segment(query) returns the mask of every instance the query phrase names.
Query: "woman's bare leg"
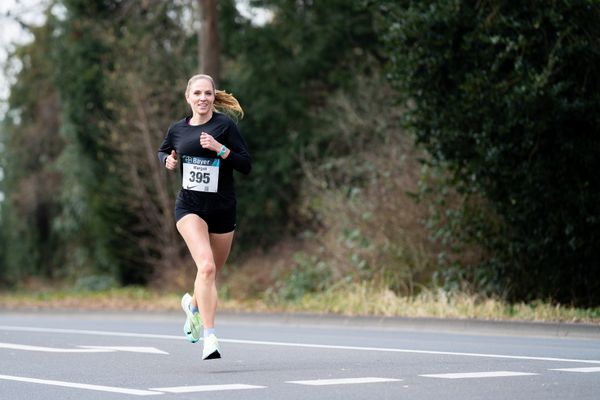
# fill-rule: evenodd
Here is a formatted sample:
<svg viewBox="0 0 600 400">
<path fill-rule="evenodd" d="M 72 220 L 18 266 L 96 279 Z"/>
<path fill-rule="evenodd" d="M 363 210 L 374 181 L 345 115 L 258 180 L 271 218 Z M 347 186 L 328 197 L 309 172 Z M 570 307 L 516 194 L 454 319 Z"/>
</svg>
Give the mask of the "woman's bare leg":
<svg viewBox="0 0 600 400">
<path fill-rule="evenodd" d="M 214 319 L 217 303 L 217 293 L 215 281 L 216 273 L 216 269 L 212 251 L 210 244 L 208 229 L 206 222 L 196 215 L 192 214 L 188 214 L 182 218 L 177 222 L 177 228 L 184 239 L 195 263 L 197 268 L 197 272 L 194 284 L 194 292 L 192 304 L 198 307 L 204 326 L 208 328 L 214 327 Z"/>
<path fill-rule="evenodd" d="M 222 234 L 209 234 L 205 221 L 193 214 L 188 214 L 177 222 L 177 228 L 184 239 L 197 267 L 197 273 L 194 285 L 194 293 L 192 304 L 198 308 L 205 328 L 214 328 L 214 323 L 218 298 L 216 286 L 216 274 L 224 265 L 229 255 L 233 239 L 234 232 Z"/>
<path fill-rule="evenodd" d="M 213 259 L 215 263 L 215 267 L 216 271 L 215 276 L 215 289 L 217 276 L 221 270 L 225 263 L 229 255 L 233 240 L 234 232 L 228 232 L 230 233 L 219 234 L 211 233 L 209 234 L 212 253 L 213 253 Z M 214 317 L 212 326 L 204 325 L 208 328 L 214 327 Z M 215 315 L 216 313 L 216 305 L 215 307 Z M 218 300 L 218 294 L 217 296 L 217 302 Z M 216 288 L 215 291 L 216 294 Z"/>
<path fill-rule="evenodd" d="M 212 233 L 210 235 L 210 242 L 217 273 L 217 275 L 226 262 L 231 250 L 234 234 L 233 230 L 232 232 L 220 234 Z"/>
</svg>

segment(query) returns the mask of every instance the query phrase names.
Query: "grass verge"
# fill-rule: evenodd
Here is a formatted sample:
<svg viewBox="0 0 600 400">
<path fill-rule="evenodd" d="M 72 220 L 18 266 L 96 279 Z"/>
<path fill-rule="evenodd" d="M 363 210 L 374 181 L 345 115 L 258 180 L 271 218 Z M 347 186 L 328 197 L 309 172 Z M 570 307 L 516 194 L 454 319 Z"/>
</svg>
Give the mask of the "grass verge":
<svg viewBox="0 0 600 400">
<path fill-rule="evenodd" d="M 497 320 L 532 321 L 541 322 L 570 322 L 600 324 L 600 308 L 585 309 L 551 304 L 539 301 L 531 303 L 522 303 L 510 304 L 502 300 L 461 293 L 450 294 L 441 290 L 433 291 L 424 291 L 415 296 L 399 296 L 390 290 L 379 288 L 366 284 L 359 284 L 348 288 L 341 288 L 307 296 L 296 302 L 286 306 L 286 311 L 314 311 L 355 316 L 361 315 L 442 318 Z"/>
<path fill-rule="evenodd" d="M 364 283 L 330 289 L 324 292 L 308 294 L 299 299 L 285 300 L 274 298 L 241 300 L 229 298 L 221 299 L 219 307 L 221 311 L 252 312 L 301 312 L 355 316 L 416 317 L 554 322 L 568 322 L 600 324 L 600 308 L 583 309 L 540 302 L 510 304 L 498 299 L 488 298 L 461 293 L 451 294 L 441 291 L 425 291 L 416 296 L 399 296 L 387 289 Z M 161 311 L 178 311 L 181 294 L 159 292 L 139 287 L 91 291 L 48 290 L 34 293 L 26 292 L 0 292 L 0 309 L 66 309 L 123 311 L 128 310 Z"/>
</svg>

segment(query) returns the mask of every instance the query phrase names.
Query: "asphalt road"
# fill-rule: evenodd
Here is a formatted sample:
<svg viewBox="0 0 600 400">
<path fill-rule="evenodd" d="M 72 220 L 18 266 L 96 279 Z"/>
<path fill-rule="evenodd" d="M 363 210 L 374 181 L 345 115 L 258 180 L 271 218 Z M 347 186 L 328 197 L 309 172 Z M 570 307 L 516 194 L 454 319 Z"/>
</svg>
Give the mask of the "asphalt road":
<svg viewBox="0 0 600 400">
<path fill-rule="evenodd" d="M 392 324 L 383 324 L 377 319 L 356 319 L 247 315 L 221 315 L 218 320 L 218 332 L 224 359 L 201 361 L 201 343 L 189 344 L 182 335 L 183 314 L 119 313 L 0 312 L 0 400 L 37 399 L 131 399 L 150 395 L 158 399 L 430 399 L 525 399 L 559 399 L 600 400 L 600 331 L 594 328 L 572 335 L 558 330 L 552 325 L 462 325 L 424 320 L 398 320 Z"/>
</svg>

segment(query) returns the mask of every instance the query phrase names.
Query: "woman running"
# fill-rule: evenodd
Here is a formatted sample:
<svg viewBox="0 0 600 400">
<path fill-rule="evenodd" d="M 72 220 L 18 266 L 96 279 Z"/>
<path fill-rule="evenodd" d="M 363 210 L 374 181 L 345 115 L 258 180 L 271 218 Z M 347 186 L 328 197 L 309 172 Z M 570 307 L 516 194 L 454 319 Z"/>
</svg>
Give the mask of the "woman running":
<svg viewBox="0 0 600 400">
<path fill-rule="evenodd" d="M 185 98 L 192 111 L 191 115 L 172 124 L 169 128 L 163 142 L 158 151 L 159 160 L 169 170 L 175 170 L 178 166 L 182 177 L 181 188 L 177 196 L 175 208 L 176 227 L 183 238 L 197 267 L 193 295 L 185 294 L 180 301 L 186 316 L 184 332 L 189 342 L 196 343 L 203 332 L 203 360 L 221 358 L 221 353 L 215 329 L 215 317 L 217 306 L 216 276 L 225 263 L 230 252 L 236 226 L 236 200 L 234 186 L 233 169 L 247 175 L 251 169 L 251 160 L 246 143 L 230 116 L 243 117 L 243 110 L 234 96 L 215 88 L 214 80 L 209 75 L 194 75 L 189 79 L 185 93 Z"/>
</svg>

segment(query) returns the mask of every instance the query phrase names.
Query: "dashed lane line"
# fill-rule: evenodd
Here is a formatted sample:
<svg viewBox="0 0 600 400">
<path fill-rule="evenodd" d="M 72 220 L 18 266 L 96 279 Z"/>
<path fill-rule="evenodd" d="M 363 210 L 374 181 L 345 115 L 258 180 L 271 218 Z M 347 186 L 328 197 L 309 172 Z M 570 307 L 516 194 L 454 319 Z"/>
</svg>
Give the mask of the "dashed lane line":
<svg viewBox="0 0 600 400">
<path fill-rule="evenodd" d="M 49 352 L 58 353 L 91 353 L 110 352 L 114 352 L 114 350 L 108 349 L 79 348 L 71 349 L 58 348 L 54 348 L 39 346 L 23 345 L 19 344 L 7 343 L 0 343 L 0 349 L 22 350 L 25 351 Z"/>
<path fill-rule="evenodd" d="M 393 348 L 330 345 L 286 342 L 228 339 L 219 338 L 219 342 L 228 343 L 258 345 L 292 347 L 359 351 L 380 352 L 401 353 L 456 356 L 523 360 L 580 363 L 591 364 L 600 364 L 600 360 L 573 359 L 546 357 L 495 354 L 440 351 L 424 350 Z M 140 333 L 69 329 L 44 328 L 0 325 L 0 330 L 28 332 L 61 333 L 71 334 L 92 335 L 159 339 L 180 340 L 185 340 L 182 336 Z"/>
<path fill-rule="evenodd" d="M 582 368 L 566 368 L 554 369 L 550 369 L 548 370 L 557 371 L 572 372 L 585 373 L 600 372 L 600 367 L 586 367 Z"/>
<path fill-rule="evenodd" d="M 157 391 L 154 391 L 135 389 L 107 386 L 78 383 L 34 378 L 5 375 L 0 375 L 0 379 L 7 380 L 54 386 L 74 388 L 96 391 L 117 393 L 142 396 L 165 394 Z"/>
<path fill-rule="evenodd" d="M 37 346 L 8 343 L 4 343 L 0 342 L 0 349 L 5 349 L 29 351 L 57 353 L 100 353 L 115 352 L 119 351 L 128 352 L 169 355 L 168 353 L 153 347 L 114 346 L 78 346 L 79 348 L 72 349 L 58 348 L 54 348 L 42 346 Z"/>
<path fill-rule="evenodd" d="M 384 378 L 370 377 L 366 377 L 362 378 L 354 378 L 332 379 L 303 380 L 297 381 L 287 381 L 286 383 L 305 385 L 316 386 L 333 385 L 356 384 L 378 383 L 389 382 L 394 382 L 401 381 L 401 379 Z"/>
<path fill-rule="evenodd" d="M 126 388 L 52 380 L 6 375 L 0 375 L 0 380 L 5 380 L 88 390 L 141 396 L 158 395 L 169 393 L 175 394 L 256 389 L 266 389 L 266 386 L 239 384 L 205 385 L 149 388 L 148 390 Z M 395 382 L 399 382 L 403 379 L 372 377 L 357 377 L 353 378 L 324 379 L 289 381 L 285 383 L 312 386 L 345 385 L 354 384 L 365 384 Z M 486 371 L 484 372 L 430 374 L 417 375 L 420 377 L 447 379 L 474 379 L 525 376 L 535 376 L 540 374 L 535 373 L 508 371 Z M 596 367 L 585 368 L 551 369 L 557 371 L 580 372 L 600 372 L 600 368 Z"/>
<path fill-rule="evenodd" d="M 156 388 L 149 389 L 161 392 L 176 393 L 187 393 L 204 392 L 221 391 L 236 390 L 259 389 L 263 389 L 267 386 L 262 386 L 242 384 L 224 384 L 220 385 L 209 385 L 187 386 Z"/>
<path fill-rule="evenodd" d="M 435 378 L 452 379 L 462 379 L 483 378 L 504 377 L 523 376 L 540 375 L 536 373 L 531 373 L 508 371 L 488 371 L 486 372 L 457 373 L 432 374 L 418 375 L 421 377 Z"/>
</svg>

